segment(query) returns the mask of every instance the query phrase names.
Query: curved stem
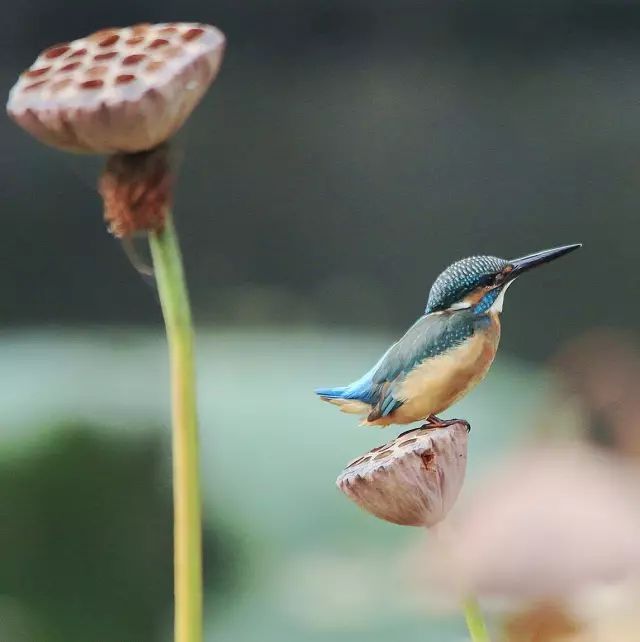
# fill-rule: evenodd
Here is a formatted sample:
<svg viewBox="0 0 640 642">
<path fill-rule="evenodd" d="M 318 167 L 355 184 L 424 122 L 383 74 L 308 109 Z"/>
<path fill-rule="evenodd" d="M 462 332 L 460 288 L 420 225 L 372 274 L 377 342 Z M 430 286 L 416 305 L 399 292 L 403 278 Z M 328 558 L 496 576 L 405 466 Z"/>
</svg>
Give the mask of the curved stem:
<svg viewBox="0 0 640 642">
<path fill-rule="evenodd" d="M 201 518 L 198 439 L 197 428 L 193 332 L 190 308 L 181 255 L 171 216 L 168 211 L 163 231 L 150 233 L 150 244 L 156 278 L 165 324 L 170 356 L 172 413 L 173 494 L 174 500 L 174 556 L 175 642 L 202 642 L 202 585 Z"/>
<path fill-rule="evenodd" d="M 476 599 L 472 597 L 468 597 L 462 604 L 464 614 L 467 626 L 472 642 L 490 642 L 490 640 L 484 619 Z"/>
</svg>

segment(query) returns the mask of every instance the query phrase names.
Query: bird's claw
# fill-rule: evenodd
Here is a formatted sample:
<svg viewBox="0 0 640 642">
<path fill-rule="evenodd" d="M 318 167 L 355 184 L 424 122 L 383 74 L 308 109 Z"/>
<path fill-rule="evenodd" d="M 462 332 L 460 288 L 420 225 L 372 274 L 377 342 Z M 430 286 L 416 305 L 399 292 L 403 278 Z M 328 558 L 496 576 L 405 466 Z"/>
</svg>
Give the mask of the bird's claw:
<svg viewBox="0 0 640 642">
<path fill-rule="evenodd" d="M 412 428 L 401 433 L 396 437 L 399 438 L 418 430 L 431 429 L 444 428 L 456 424 L 461 424 L 465 425 L 468 433 L 471 431 L 471 427 L 468 421 L 461 419 L 443 420 L 434 415 L 428 416 L 425 423 L 417 428 Z"/>
<path fill-rule="evenodd" d="M 457 419 L 444 420 L 434 415 L 427 416 L 425 427 L 432 428 L 444 428 L 456 424 L 462 424 L 466 426 L 468 434 L 471 429 L 470 423 L 468 421 L 461 419 Z"/>
</svg>

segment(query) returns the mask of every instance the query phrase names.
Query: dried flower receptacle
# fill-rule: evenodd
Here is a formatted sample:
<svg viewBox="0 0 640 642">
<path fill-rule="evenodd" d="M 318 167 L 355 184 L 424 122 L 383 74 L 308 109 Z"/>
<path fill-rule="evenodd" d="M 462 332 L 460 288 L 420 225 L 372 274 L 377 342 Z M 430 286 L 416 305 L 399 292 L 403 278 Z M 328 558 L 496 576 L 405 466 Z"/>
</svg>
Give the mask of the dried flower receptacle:
<svg viewBox="0 0 640 642">
<path fill-rule="evenodd" d="M 160 231 L 164 228 L 167 212 L 172 204 L 172 189 L 174 180 L 167 146 L 163 145 L 150 151 L 133 154 L 116 154 L 110 157 L 107 162 L 99 181 L 99 191 L 102 197 L 104 206 L 104 217 L 112 234 L 119 238 L 130 236 L 141 231 Z"/>
<path fill-rule="evenodd" d="M 464 480 L 467 458 L 468 430 L 466 424 L 459 423 L 441 428 L 420 428 L 403 434 L 386 445 L 375 448 L 363 456 L 351 462 L 339 476 L 336 483 L 345 494 L 364 509 L 382 519 L 400 525 L 431 527 L 444 519 L 456 500 Z"/>
</svg>

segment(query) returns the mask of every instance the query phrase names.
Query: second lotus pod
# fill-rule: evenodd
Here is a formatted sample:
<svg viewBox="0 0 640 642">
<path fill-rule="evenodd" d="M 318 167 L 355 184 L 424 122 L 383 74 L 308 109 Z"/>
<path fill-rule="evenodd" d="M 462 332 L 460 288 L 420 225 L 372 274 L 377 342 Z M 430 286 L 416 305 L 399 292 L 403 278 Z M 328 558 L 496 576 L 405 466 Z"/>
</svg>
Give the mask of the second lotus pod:
<svg viewBox="0 0 640 642">
<path fill-rule="evenodd" d="M 386 445 L 377 447 L 348 464 L 335 482 L 345 494 L 364 509 L 382 519 L 400 525 L 431 527 L 443 520 L 454 504 L 462 487 L 466 470 L 468 438 L 468 426 L 461 422 L 441 428 L 421 428 L 404 433 Z"/>
</svg>

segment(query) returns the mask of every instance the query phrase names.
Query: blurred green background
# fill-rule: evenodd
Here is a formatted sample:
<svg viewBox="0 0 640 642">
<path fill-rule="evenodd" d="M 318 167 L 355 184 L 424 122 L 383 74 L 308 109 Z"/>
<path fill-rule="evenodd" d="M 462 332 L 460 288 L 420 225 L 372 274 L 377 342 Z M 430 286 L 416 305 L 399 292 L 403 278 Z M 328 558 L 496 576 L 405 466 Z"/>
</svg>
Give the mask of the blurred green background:
<svg viewBox="0 0 640 642">
<path fill-rule="evenodd" d="M 542 418 L 547 422 L 548 360 L 593 326 L 635 331 L 639 199 L 640 6 L 621 0 L 486 1 L 218 0 L 80 2 L 75 0 L 32 0 L 10 7 L 0 45 L 0 78 L 6 91 L 44 46 L 84 35 L 101 27 L 146 21 L 195 20 L 217 24 L 230 40 L 221 75 L 175 145 L 181 171 L 175 206 L 199 329 L 198 358 L 206 513 L 207 639 L 232 642 L 386 640 L 452 642 L 465 639 L 464 623 L 454 614 L 433 615 L 439 601 L 437 587 L 416 587 L 411 571 L 426 536 L 367 517 L 338 493 L 333 482 L 344 463 L 398 432 L 364 428 L 314 398 L 313 387 L 344 383 L 361 374 L 422 311 L 431 282 L 448 263 L 469 254 L 485 253 L 508 257 L 578 240 L 586 244 L 580 253 L 520 281 L 507 295 L 501 352 L 486 382 L 450 412 L 472 421 L 469 483 Z M 171 638 L 171 544 L 168 371 L 155 289 L 135 272 L 118 244 L 105 233 L 95 183 L 102 161 L 45 149 L 5 119 L 0 122 L 4 232 L 0 238 L 2 309 L 0 360 L 0 642 L 163 642 Z"/>
</svg>

